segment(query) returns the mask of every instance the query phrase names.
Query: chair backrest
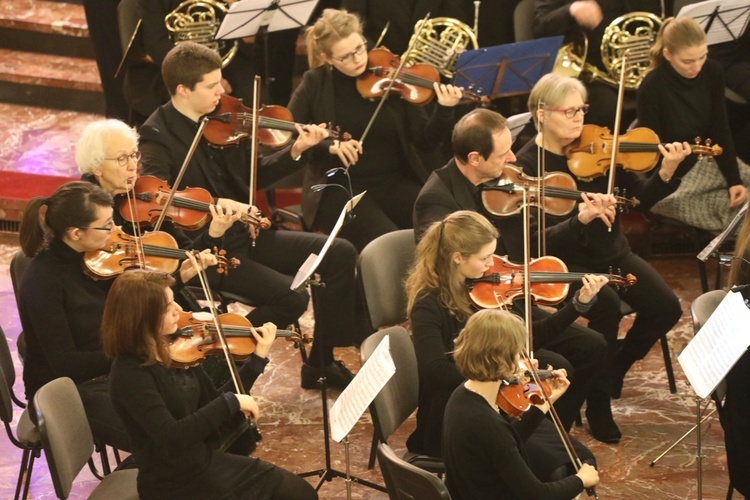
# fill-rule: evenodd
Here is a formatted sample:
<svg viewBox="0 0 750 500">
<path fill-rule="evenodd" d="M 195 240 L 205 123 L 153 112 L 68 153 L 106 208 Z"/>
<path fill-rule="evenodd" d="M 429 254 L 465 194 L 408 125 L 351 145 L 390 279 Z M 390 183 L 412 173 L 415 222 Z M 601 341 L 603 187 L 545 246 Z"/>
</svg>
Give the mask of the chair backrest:
<svg viewBox="0 0 750 500">
<path fill-rule="evenodd" d="M 366 307 L 373 330 L 384 326 L 390 326 L 406 322 L 406 298 L 403 286 L 403 282 L 413 262 L 416 246 L 413 229 L 390 232 L 383 235 L 370 242 L 362 251 L 360 256 L 359 271 L 363 288 Z"/>
<path fill-rule="evenodd" d="M 5 335 L 0 326 L 0 419 L 8 425 L 13 419 L 13 402 L 12 393 L 15 380 L 15 369 Z"/>
<path fill-rule="evenodd" d="M 534 39 L 533 31 L 534 13 L 534 0 L 521 0 L 514 9 L 514 27 L 515 41 L 520 42 Z"/>
<path fill-rule="evenodd" d="M 390 352 L 396 368 L 396 372 L 375 398 L 370 407 L 376 434 L 379 439 L 384 442 L 411 414 L 417 408 L 419 383 L 416 357 L 413 344 L 409 333 L 402 326 L 395 326 L 376 332 L 368 337 L 361 345 L 361 358 L 363 363 L 367 360 L 385 336 L 389 336 Z"/>
<path fill-rule="evenodd" d="M 392 500 L 430 500 L 451 499 L 450 495 L 444 483 L 433 474 L 408 463 L 398 457 L 387 444 L 381 442 L 378 446 L 377 455 L 380 466 L 389 495 Z"/>
<path fill-rule="evenodd" d="M 23 275 L 28 265 L 32 259 L 26 255 L 22 250 L 18 250 L 13 257 L 10 264 L 10 272 L 12 285 L 17 302 L 18 302 L 20 282 Z"/>
<path fill-rule="evenodd" d="M 696 298 L 691 305 L 691 312 L 694 330 L 694 334 L 697 334 L 700 329 L 705 323 L 719 305 L 726 295 L 727 292 L 723 290 L 714 290 L 705 293 Z"/>
<path fill-rule="evenodd" d="M 56 493 L 59 498 L 68 498 L 74 480 L 91 456 L 94 449 L 93 439 L 80 396 L 74 383 L 70 378 L 64 377 L 51 381 L 38 390 L 34 397 L 34 405 L 36 410 L 43 446 Z"/>
</svg>

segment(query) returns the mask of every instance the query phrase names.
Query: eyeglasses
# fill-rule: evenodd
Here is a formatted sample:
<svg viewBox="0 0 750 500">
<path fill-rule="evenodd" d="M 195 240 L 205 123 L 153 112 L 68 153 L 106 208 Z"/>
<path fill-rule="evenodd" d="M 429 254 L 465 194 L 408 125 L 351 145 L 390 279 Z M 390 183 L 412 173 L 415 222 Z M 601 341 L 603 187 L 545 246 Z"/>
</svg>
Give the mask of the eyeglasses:
<svg viewBox="0 0 750 500">
<path fill-rule="evenodd" d="M 114 226 L 114 222 L 113 220 L 109 220 L 106 224 L 108 225 L 104 226 L 96 226 L 80 227 L 77 229 L 85 230 L 89 230 L 89 229 L 93 230 L 104 231 L 111 231 Z"/>
<path fill-rule="evenodd" d="M 568 118 L 572 118 L 579 112 L 581 112 L 583 116 L 587 114 L 589 110 L 589 104 L 585 104 L 578 107 L 573 107 L 564 109 L 560 108 L 544 108 L 548 111 L 559 112 L 563 113 Z"/>
<path fill-rule="evenodd" d="M 138 162 L 141 158 L 141 151 L 136 151 L 130 154 L 122 154 L 117 157 L 113 158 L 104 158 L 104 160 L 116 160 L 120 166 L 126 166 L 131 158 L 134 162 Z"/>
<path fill-rule="evenodd" d="M 360 45 L 357 46 L 355 50 L 347 54 L 342 57 L 335 57 L 331 56 L 331 58 L 343 64 L 353 63 L 356 56 L 361 56 L 366 52 L 367 48 L 367 42 L 363 41 Z"/>
</svg>

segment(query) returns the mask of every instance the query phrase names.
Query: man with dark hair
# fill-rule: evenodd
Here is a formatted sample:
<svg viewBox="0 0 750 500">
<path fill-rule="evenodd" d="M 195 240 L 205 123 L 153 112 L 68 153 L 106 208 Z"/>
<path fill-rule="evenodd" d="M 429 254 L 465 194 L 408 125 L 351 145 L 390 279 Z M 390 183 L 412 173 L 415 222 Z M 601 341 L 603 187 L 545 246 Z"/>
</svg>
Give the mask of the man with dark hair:
<svg viewBox="0 0 750 500">
<path fill-rule="evenodd" d="M 319 254 L 326 240 L 324 236 L 309 233 L 269 230 L 259 232 L 238 222 L 225 233 L 224 246 L 230 256 L 239 258 L 242 263 L 239 268 L 217 278 L 219 288 L 241 295 L 256 308 L 247 315 L 252 324 L 261 325 L 268 321 L 284 326 L 294 321 L 306 310 L 309 300 L 307 293 L 290 290 L 292 277 L 311 253 Z M 198 121 L 217 107 L 223 94 L 221 60 L 215 52 L 199 44 L 183 43 L 175 47 L 164 59 L 162 73 L 171 95 L 170 101 L 156 110 L 141 128 L 141 149 L 144 173 L 174 182 L 198 128 Z M 357 252 L 349 242 L 335 239 L 318 269 L 325 286 L 317 290 L 315 300 L 315 337 L 308 362 L 302 366 L 302 387 L 318 388 L 319 368 L 324 367 L 329 384 L 343 389 L 353 376 L 340 361 L 333 361 L 333 346 L 350 346 L 355 322 L 355 268 Z M 250 145 L 245 143 L 221 148 L 212 147 L 202 138 L 186 170 L 179 189 L 189 186 L 205 188 L 216 198 L 252 215 L 258 215 L 258 208 L 236 201 L 249 199 L 249 171 Z M 299 135 L 295 143 L 259 160 L 258 187 L 263 187 L 301 168 L 303 153 L 327 135 L 322 127 L 311 125 L 297 128 Z"/>
<path fill-rule="evenodd" d="M 494 217 L 483 207 L 480 184 L 497 181 L 509 164 L 516 160 L 511 150 L 512 138 L 504 118 L 496 112 L 484 109 L 477 109 L 462 117 L 454 128 L 452 138 L 454 157 L 447 165 L 433 172 L 425 184 L 416 201 L 413 214 L 415 233 L 419 240 L 431 223 L 459 210 L 471 210 L 484 214 L 500 231 L 496 253 L 500 255 L 509 255 L 512 262 L 523 262 L 523 217 Z M 555 405 L 567 430 L 588 396 L 592 385 L 602 368 L 606 344 L 604 339 L 599 333 L 574 323 L 553 337 L 545 339 L 534 338 L 534 351 L 542 366 L 549 364 L 557 368 L 566 368 L 572 383 L 568 391 Z M 611 442 L 618 442 L 621 435 L 614 422 L 608 405 L 601 405 L 601 412 L 593 411 L 595 404 L 589 399 L 589 423 L 592 428 L 598 425 L 597 435 Z M 595 218 L 606 217 L 604 195 L 595 194 L 584 198 L 578 218 L 569 223 L 574 231 L 579 231 Z M 570 233 L 562 228 L 556 228 L 556 232 L 546 231 L 547 240 L 570 238 Z M 551 316 L 538 307 L 532 307 L 532 317 L 535 321 Z M 575 307 L 580 312 L 585 312 L 583 307 Z"/>
</svg>

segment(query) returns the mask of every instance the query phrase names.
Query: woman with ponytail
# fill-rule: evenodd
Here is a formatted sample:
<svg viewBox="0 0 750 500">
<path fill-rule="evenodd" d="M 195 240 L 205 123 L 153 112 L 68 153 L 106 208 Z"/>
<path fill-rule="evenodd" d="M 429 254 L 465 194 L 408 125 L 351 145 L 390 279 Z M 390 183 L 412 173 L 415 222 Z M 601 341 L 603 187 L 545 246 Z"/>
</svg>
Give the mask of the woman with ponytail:
<svg viewBox="0 0 750 500">
<path fill-rule="evenodd" d="M 302 206 L 305 220 L 313 230 L 330 233 L 349 196 L 347 179 L 342 173 L 329 177 L 325 174 L 329 169 L 342 166 L 348 169 L 355 195 L 367 190 L 367 194 L 355 208 L 356 218 L 338 234 L 349 240 L 361 251 L 368 242 L 385 233 L 412 227 L 411 215 L 414 202 L 430 171 L 443 163 L 441 158 L 427 159 L 438 150 L 442 140 L 448 136 L 454 123 L 453 108 L 460 100 L 461 90 L 452 86 L 434 83 L 437 103 L 430 116 L 424 108 L 409 103 L 395 96 L 387 100 L 368 133 L 366 150 L 358 140 L 340 141 L 325 140 L 316 146 L 310 163 L 305 172 Z M 333 123 L 359 140 L 379 103 L 362 98 L 356 87 L 357 78 L 366 72 L 368 64 L 368 48 L 359 17 L 344 10 L 327 9 L 306 33 L 308 58 L 311 69 L 304 74 L 302 82 L 292 96 L 289 107 L 295 121 L 303 123 Z M 310 186 L 328 183 L 337 184 L 346 189 L 327 189 L 317 192 L 310 192 Z"/>
<path fill-rule="evenodd" d="M 466 280 L 480 277 L 491 265 L 498 238 L 497 229 L 482 215 L 473 211 L 456 211 L 430 226 L 417 246 L 415 264 L 406 281 L 407 309 L 411 323 L 419 373 L 419 403 L 416 428 L 406 442 L 410 452 L 437 457 L 442 456 L 441 441 L 445 408 L 452 393 L 465 379 L 458 369 L 452 355 L 455 338 L 476 311 L 470 300 Z M 552 422 L 544 418 L 547 408 L 527 413 L 519 424 L 519 430 L 529 457 L 529 466 L 541 481 L 562 479 L 572 473 L 570 462 Z M 559 334 L 577 319 L 580 312 L 591 305 L 606 279 L 587 274 L 582 288 L 574 301 L 568 302 L 560 311 L 533 323 L 534 339 L 538 340 Z M 595 463 L 594 456 L 582 445 L 574 440 L 577 453 L 586 462 Z M 541 348 L 534 353 L 541 358 L 546 355 Z"/>
<path fill-rule="evenodd" d="M 652 51 L 651 68 L 638 90 L 637 103 L 638 125 L 655 130 L 662 142 L 685 141 L 692 142 L 694 138 L 709 139 L 723 148 L 723 155 L 699 159 L 694 155 L 683 160 L 673 176 L 682 180 L 679 189 L 650 208 L 654 213 L 677 219 L 685 223 L 705 230 L 718 232 L 724 229 L 748 196 L 746 186 L 750 181 L 750 167 L 738 159 L 729 124 L 724 94 L 725 88 L 724 74 L 720 64 L 708 58 L 707 38 L 700 25 L 692 17 L 669 18 L 662 26 Z"/>
</svg>

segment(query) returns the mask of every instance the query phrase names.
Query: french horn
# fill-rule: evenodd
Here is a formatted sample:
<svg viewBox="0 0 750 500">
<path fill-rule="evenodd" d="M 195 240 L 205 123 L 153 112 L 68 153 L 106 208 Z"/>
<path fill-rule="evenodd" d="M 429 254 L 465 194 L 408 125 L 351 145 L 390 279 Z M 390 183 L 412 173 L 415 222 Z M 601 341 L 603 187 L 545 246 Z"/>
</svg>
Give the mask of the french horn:
<svg viewBox="0 0 750 500">
<path fill-rule="evenodd" d="M 234 57 L 238 49 L 238 40 L 228 42 L 215 39 L 217 33 L 228 8 L 227 4 L 218 0 L 186 0 L 179 5 L 165 17 L 165 26 L 170 32 L 173 43 L 177 44 L 188 41 L 200 44 L 218 52 L 222 58 L 222 68 L 226 67 Z"/>
<path fill-rule="evenodd" d="M 420 30 L 424 20 L 417 21 L 409 46 L 414 46 L 405 64 L 426 63 L 436 67 L 442 75 L 451 78 L 459 55 L 466 50 L 470 43 L 473 49 L 478 49 L 477 39 L 473 30 L 468 25 L 452 18 L 439 17 L 432 19 L 428 19 L 424 28 Z M 415 40 L 419 33 L 419 37 Z"/>
<path fill-rule="evenodd" d="M 655 43 L 657 34 L 663 21 L 652 13 L 639 11 L 626 14 L 615 19 L 605 30 L 600 47 L 605 72 L 587 61 L 588 43 L 585 34 L 581 43 L 572 42 L 562 46 L 558 52 L 553 71 L 564 76 L 580 77 L 587 81 L 600 81 L 617 88 L 623 61 L 623 55 L 628 51 L 629 57 L 625 75 L 625 89 L 634 90 L 638 88 L 645 75 L 650 62 L 650 51 Z"/>
</svg>

